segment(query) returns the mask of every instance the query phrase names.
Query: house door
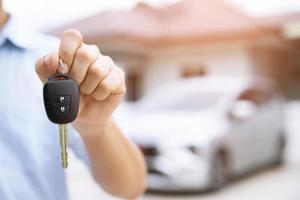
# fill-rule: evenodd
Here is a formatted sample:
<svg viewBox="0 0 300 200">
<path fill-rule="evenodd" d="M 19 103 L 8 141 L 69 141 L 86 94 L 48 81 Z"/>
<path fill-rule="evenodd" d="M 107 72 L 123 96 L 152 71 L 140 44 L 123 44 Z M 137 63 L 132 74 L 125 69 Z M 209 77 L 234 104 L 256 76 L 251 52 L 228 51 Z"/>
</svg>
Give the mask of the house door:
<svg viewBox="0 0 300 200">
<path fill-rule="evenodd" d="M 138 100 L 141 94 L 141 88 L 142 84 L 141 75 L 140 75 L 136 73 L 128 73 L 126 76 L 127 96 L 127 100 L 130 101 L 134 101 Z"/>
</svg>

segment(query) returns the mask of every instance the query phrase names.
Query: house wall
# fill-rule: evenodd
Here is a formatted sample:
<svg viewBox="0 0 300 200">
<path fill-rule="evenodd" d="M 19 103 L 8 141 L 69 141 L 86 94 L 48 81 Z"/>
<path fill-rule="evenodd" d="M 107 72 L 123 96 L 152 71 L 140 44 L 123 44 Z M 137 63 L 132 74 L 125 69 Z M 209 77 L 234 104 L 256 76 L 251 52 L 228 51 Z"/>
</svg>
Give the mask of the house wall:
<svg viewBox="0 0 300 200">
<path fill-rule="evenodd" d="M 205 76 L 226 75 L 248 75 L 252 73 L 251 66 L 248 53 L 245 48 L 220 49 L 214 50 L 216 51 L 205 52 L 200 48 L 198 52 L 190 49 L 181 54 L 168 55 L 164 56 L 163 55 L 151 57 L 143 71 L 143 83 L 141 90 L 145 93 L 159 85 L 182 77 L 183 72 L 186 70 L 191 70 L 199 68 L 203 69 Z"/>
<path fill-rule="evenodd" d="M 252 73 L 251 60 L 248 49 L 249 43 L 247 40 L 234 40 L 236 41 L 219 42 L 214 44 L 210 43 L 200 43 L 180 45 L 164 47 L 163 46 L 151 47 L 141 47 L 141 46 L 133 48 L 131 43 L 126 49 L 127 45 L 123 43 L 119 45 L 115 44 L 113 46 L 118 47 L 122 46 L 123 50 L 118 52 L 109 45 L 110 49 L 102 48 L 106 45 L 99 46 L 103 53 L 113 57 L 125 71 L 128 76 L 127 85 L 128 100 L 136 100 L 143 95 L 158 85 L 181 78 L 185 71 L 202 70 L 204 73 L 200 75 L 212 76 L 219 75 L 248 75 Z"/>
</svg>

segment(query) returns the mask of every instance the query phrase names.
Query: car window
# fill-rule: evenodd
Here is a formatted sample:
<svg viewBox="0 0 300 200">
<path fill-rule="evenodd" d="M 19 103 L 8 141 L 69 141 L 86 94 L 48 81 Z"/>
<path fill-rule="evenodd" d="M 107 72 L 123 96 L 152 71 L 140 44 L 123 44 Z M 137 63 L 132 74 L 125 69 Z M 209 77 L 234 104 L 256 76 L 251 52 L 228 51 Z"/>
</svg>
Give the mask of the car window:
<svg viewBox="0 0 300 200">
<path fill-rule="evenodd" d="M 185 110 L 196 111 L 202 109 L 208 108 L 215 105 L 220 99 L 221 97 L 221 93 L 213 92 L 199 92 L 195 91 L 192 93 L 188 93 L 180 95 L 174 96 L 169 96 L 162 98 L 157 98 L 152 101 L 153 102 L 147 101 L 149 102 L 143 102 L 143 105 L 141 105 L 144 109 L 151 110 Z"/>
<path fill-rule="evenodd" d="M 262 90 L 252 89 L 247 89 L 240 94 L 238 98 L 240 100 L 247 100 L 253 102 L 255 105 L 260 106 L 269 102 L 271 98 L 271 94 L 267 92 Z"/>
<path fill-rule="evenodd" d="M 220 78 L 206 79 L 192 79 L 181 81 L 172 82 L 164 85 L 159 86 L 155 88 L 147 94 L 141 98 L 137 104 L 139 109 L 146 110 L 165 110 L 169 109 L 180 110 L 194 110 L 196 111 L 200 109 L 208 108 L 222 101 L 223 97 L 234 93 L 239 90 L 240 86 L 235 83 L 242 83 L 242 81 L 233 79 L 224 79 Z"/>
<path fill-rule="evenodd" d="M 170 103 L 167 105 L 165 105 L 165 109 L 171 109 L 190 110 L 196 110 L 208 108 L 216 104 L 220 98 L 220 94 L 216 93 L 201 93 L 199 94 L 195 93 L 197 94 L 192 94 L 176 100 L 172 102 L 168 102 Z"/>
</svg>

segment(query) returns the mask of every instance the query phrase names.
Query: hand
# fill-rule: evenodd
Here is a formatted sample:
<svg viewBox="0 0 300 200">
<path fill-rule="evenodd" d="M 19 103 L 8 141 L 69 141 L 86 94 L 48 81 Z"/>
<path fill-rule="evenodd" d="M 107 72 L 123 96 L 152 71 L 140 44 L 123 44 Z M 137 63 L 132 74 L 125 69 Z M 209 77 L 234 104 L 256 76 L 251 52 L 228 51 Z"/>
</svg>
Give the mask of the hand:
<svg viewBox="0 0 300 200">
<path fill-rule="evenodd" d="M 110 124 L 112 113 L 120 103 L 125 93 L 125 89 L 124 72 L 114 64 L 111 58 L 107 56 L 103 56 L 95 45 L 88 45 L 83 42 L 81 34 L 75 30 L 67 30 L 62 35 L 60 45 L 58 52 L 52 53 L 39 59 L 36 64 L 36 72 L 43 83 L 45 83 L 50 75 L 57 73 L 61 73 L 61 67 L 59 67 L 59 57 L 68 67 L 68 72 L 78 83 L 80 90 L 80 100 L 79 111 L 77 119 L 73 122 L 73 126 L 80 132 L 80 130 L 88 129 L 103 128 Z"/>
</svg>

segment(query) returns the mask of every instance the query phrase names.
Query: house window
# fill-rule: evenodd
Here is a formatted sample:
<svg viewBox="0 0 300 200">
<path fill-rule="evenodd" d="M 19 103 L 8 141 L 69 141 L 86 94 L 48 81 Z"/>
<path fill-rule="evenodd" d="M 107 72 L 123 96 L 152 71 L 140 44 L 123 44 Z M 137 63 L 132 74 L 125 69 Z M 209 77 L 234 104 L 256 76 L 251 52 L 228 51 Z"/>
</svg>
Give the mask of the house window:
<svg viewBox="0 0 300 200">
<path fill-rule="evenodd" d="M 185 68 L 184 66 L 181 72 L 181 77 L 184 78 L 197 77 L 201 77 L 207 75 L 207 71 L 205 67 L 204 66 L 200 66 L 196 67 L 185 66 Z"/>
</svg>

